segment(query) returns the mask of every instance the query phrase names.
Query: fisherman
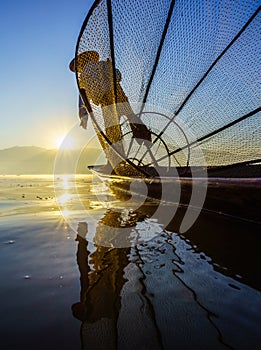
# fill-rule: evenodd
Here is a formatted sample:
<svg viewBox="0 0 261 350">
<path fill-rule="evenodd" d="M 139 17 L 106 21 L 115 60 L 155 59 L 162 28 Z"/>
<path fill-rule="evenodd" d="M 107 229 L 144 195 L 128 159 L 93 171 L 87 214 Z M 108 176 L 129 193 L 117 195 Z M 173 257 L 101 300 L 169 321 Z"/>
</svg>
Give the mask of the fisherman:
<svg viewBox="0 0 261 350">
<path fill-rule="evenodd" d="M 77 56 L 77 71 L 79 74 L 79 86 L 85 90 L 88 100 L 93 102 L 94 104 L 102 107 L 106 133 L 109 139 L 114 143 L 120 141 L 122 137 L 120 126 L 120 116 L 127 116 L 134 138 L 140 143 L 146 141 L 151 141 L 151 134 L 147 127 L 134 113 L 130 105 L 127 97 L 120 84 L 121 78 L 121 73 L 117 68 L 115 72 L 116 82 L 116 98 L 115 100 L 114 91 L 113 66 L 111 60 L 107 58 L 107 61 L 100 61 L 98 52 L 92 50 L 81 53 Z M 79 100 L 79 116 L 81 120 L 81 126 L 86 129 L 88 117 L 88 113 L 80 97 Z M 71 71 L 76 72 L 75 58 L 70 63 L 69 67 Z M 115 114 L 115 107 L 113 113 L 113 106 L 115 103 L 117 101 Z"/>
</svg>

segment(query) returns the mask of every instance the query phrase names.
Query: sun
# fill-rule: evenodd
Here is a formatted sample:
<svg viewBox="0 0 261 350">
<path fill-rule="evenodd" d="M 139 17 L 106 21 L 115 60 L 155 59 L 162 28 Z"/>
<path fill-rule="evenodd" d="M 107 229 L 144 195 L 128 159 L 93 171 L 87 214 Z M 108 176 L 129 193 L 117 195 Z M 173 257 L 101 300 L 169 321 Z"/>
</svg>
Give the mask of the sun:
<svg viewBox="0 0 261 350">
<path fill-rule="evenodd" d="M 66 135 L 59 135 L 55 140 L 55 147 L 58 149 L 70 150 L 75 148 L 75 143 L 74 139 L 70 136 Z"/>
</svg>

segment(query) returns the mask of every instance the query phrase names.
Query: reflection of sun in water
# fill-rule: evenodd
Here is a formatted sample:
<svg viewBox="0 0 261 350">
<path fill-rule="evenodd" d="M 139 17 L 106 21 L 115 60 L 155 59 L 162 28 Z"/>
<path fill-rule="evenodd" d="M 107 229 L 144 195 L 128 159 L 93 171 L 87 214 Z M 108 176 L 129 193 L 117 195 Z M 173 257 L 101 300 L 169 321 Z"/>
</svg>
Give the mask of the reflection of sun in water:
<svg viewBox="0 0 261 350">
<path fill-rule="evenodd" d="M 70 211 L 65 209 L 66 210 L 61 210 L 61 213 L 63 217 L 67 217 L 71 215 L 71 212 Z"/>
<path fill-rule="evenodd" d="M 62 180 L 62 187 L 64 190 L 69 189 L 71 185 L 70 184 L 70 179 L 72 182 L 72 176 L 70 175 L 63 175 L 61 176 Z"/>
<path fill-rule="evenodd" d="M 65 204 L 71 199 L 72 195 L 68 193 L 65 193 L 59 197 L 58 200 L 59 203 L 64 205 Z"/>
<path fill-rule="evenodd" d="M 71 175 L 61 175 L 59 179 L 59 184 L 57 188 L 56 196 L 56 200 L 60 210 L 60 212 L 63 217 L 67 217 L 73 213 L 69 210 L 68 205 L 70 205 L 74 194 L 72 193 L 71 192 L 74 186 L 74 177 Z"/>
<path fill-rule="evenodd" d="M 75 142 L 73 138 L 67 135 L 61 135 L 57 137 L 55 141 L 55 145 L 57 149 L 61 149 L 68 150 L 73 149 L 75 146 Z"/>
</svg>

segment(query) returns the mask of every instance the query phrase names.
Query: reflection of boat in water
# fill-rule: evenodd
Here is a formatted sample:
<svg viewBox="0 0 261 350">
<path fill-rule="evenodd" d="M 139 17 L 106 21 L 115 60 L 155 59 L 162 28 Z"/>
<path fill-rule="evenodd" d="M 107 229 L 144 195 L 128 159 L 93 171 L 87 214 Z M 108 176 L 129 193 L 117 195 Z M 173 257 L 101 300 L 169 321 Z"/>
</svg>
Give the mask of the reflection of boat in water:
<svg viewBox="0 0 261 350">
<path fill-rule="evenodd" d="M 97 135 L 111 167 L 95 170 L 104 179 L 108 180 L 120 190 L 127 192 L 131 183 L 131 193 L 142 192 L 140 184 L 146 182 L 149 197 L 186 205 L 190 211 L 199 208 L 260 222 L 260 190 L 261 186 L 260 143 L 260 97 L 256 82 L 260 70 L 256 61 L 256 49 L 259 45 L 258 30 L 258 16 L 260 9 L 255 2 L 234 3 L 227 9 L 225 3 L 211 2 L 211 9 L 201 2 L 194 2 L 188 7 L 186 2 L 165 1 L 159 6 L 137 5 L 137 1 L 129 1 L 127 7 L 116 0 L 109 1 L 103 0 L 94 3 L 84 22 L 78 39 L 75 60 L 75 72 L 81 96 L 90 115 Z M 96 54 L 88 61 L 83 63 L 81 54 L 89 51 Z M 90 72 L 94 74 L 91 81 Z"/>
<path fill-rule="evenodd" d="M 129 202 L 129 207 L 132 213 L 131 220 L 123 223 L 128 227 L 134 227 L 138 223 L 151 218 L 170 234 L 175 233 L 191 245 L 191 248 L 197 252 L 205 254 L 209 259 L 210 264 L 213 265 L 214 269 L 223 274 L 231 277 L 249 285 L 261 291 L 261 280 L 258 276 L 259 257 L 259 249 L 261 241 L 260 232 L 260 223 L 246 220 L 242 220 L 236 217 L 221 215 L 212 211 L 203 210 L 196 221 L 187 231 L 180 233 L 180 227 L 186 213 L 187 208 L 178 204 L 164 205 L 165 217 L 171 218 L 168 223 L 164 222 L 164 217 L 161 211 L 157 213 L 158 206 L 157 201 L 151 201 L 148 197 L 137 210 L 132 211 L 132 206 Z M 124 203 L 126 199 L 126 192 L 121 190 L 117 187 L 110 187 L 116 198 L 123 201 L 121 208 L 125 208 Z M 108 209 L 108 219 L 106 222 L 108 226 L 115 226 L 110 222 L 109 218 L 119 215 Z M 175 212 L 174 216 L 171 215 Z"/>
<path fill-rule="evenodd" d="M 179 348 L 189 349 L 193 347 L 198 348 L 232 348 L 237 342 L 238 334 L 231 335 L 231 323 L 224 321 L 231 317 L 228 312 L 226 295 L 235 295 L 229 301 L 232 305 L 237 300 L 236 304 L 240 311 L 247 303 L 243 302 L 245 295 L 239 291 L 244 288 L 244 284 L 253 288 L 261 291 L 261 282 L 258 271 L 259 264 L 257 260 L 261 237 L 255 231 L 258 225 L 241 222 L 223 217 L 221 220 L 211 213 L 204 213 L 191 229 L 181 236 L 176 234 L 179 222 L 184 214 L 180 207 L 175 218 L 161 234 L 147 242 L 126 248 L 103 247 L 98 244 L 118 228 L 124 228 L 131 233 L 133 229 L 143 232 L 146 221 L 155 211 L 155 203 L 147 202 L 143 206 L 132 212 L 128 220 L 122 218 L 121 211 L 107 210 L 97 226 L 94 245 L 85 240 L 88 225 L 84 222 L 79 224 L 77 239 L 78 243 L 77 260 L 80 272 L 81 290 L 80 301 L 72 305 L 73 315 L 82 322 L 81 329 L 81 337 L 83 349 L 91 348 L 96 349 L 172 349 L 174 344 Z M 161 226 L 159 221 L 154 220 L 155 225 Z M 191 335 L 184 337 L 184 330 Z M 173 206 L 165 208 L 173 212 Z M 211 301 L 215 294 L 215 304 Z M 200 331 L 204 336 L 198 337 Z M 227 334 L 230 334 L 228 342 Z"/>
</svg>

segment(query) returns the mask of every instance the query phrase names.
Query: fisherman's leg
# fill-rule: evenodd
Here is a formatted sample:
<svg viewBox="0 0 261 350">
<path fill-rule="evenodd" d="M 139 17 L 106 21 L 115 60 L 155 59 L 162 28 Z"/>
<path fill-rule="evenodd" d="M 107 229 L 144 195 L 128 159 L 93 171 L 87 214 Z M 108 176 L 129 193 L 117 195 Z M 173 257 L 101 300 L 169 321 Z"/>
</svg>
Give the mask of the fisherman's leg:
<svg viewBox="0 0 261 350">
<path fill-rule="evenodd" d="M 105 134 L 108 140 L 105 145 L 104 151 L 108 160 L 112 166 L 115 172 L 120 163 L 122 163 L 125 159 L 125 155 L 124 148 L 122 142 L 122 134 L 119 119 L 115 105 L 111 105 L 107 106 L 103 106 L 102 111 L 104 120 Z"/>
<path fill-rule="evenodd" d="M 139 117 L 135 114 L 128 101 L 123 102 L 125 103 L 118 103 L 117 106 L 117 111 L 119 116 L 121 116 L 125 115 L 127 118 L 130 125 L 131 131 L 132 129 L 133 136 L 137 141 L 139 144 L 143 143 L 142 139 L 143 140 L 151 141 L 151 134 L 149 130 Z"/>
</svg>

